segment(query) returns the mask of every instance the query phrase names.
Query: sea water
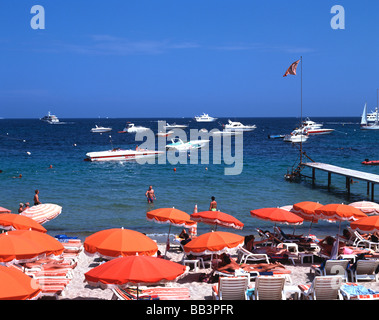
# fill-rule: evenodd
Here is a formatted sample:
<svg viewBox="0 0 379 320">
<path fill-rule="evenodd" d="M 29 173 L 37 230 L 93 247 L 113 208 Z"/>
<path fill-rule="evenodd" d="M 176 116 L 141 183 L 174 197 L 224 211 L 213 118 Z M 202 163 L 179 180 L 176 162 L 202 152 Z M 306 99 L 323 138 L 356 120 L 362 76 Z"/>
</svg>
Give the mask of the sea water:
<svg viewBox="0 0 379 320">
<path fill-rule="evenodd" d="M 344 178 L 332 174 L 332 186 L 329 192 L 327 186 L 327 173 L 316 171 L 316 185 L 312 185 L 309 178 L 297 183 L 285 181 L 284 176 L 289 168 L 299 163 L 299 146 L 284 142 L 280 139 L 268 139 L 269 134 L 289 134 L 301 121 L 297 118 L 230 118 L 245 124 L 254 124 L 258 127 L 253 131 L 243 133 L 243 171 L 237 175 L 224 175 L 227 164 L 212 164 L 212 137 L 210 143 L 210 163 L 188 164 L 139 164 L 135 162 L 89 162 L 83 161 L 87 152 L 109 150 L 115 147 L 135 149 L 136 145 L 141 145 L 142 141 L 135 141 L 135 134 L 119 133 L 128 121 L 157 131 L 158 120 L 166 120 L 170 123 L 188 124 L 187 133 L 192 129 L 222 130 L 221 124 L 226 124 L 228 119 L 221 118 L 212 123 L 198 123 L 190 118 L 168 119 L 100 119 L 60 119 L 64 124 L 52 125 L 36 119 L 0 119 L 0 205 L 17 213 L 18 203 L 33 202 L 34 190 L 39 189 L 41 202 L 58 204 L 63 207 L 62 213 L 55 219 L 44 224 L 50 235 L 66 234 L 84 237 L 99 230 L 122 227 L 139 231 L 155 237 L 167 236 L 168 226 L 146 220 L 146 212 L 158 208 L 173 207 L 191 214 L 196 204 L 198 211 L 208 210 L 211 197 L 215 195 L 219 210 L 232 215 L 244 223 L 243 231 L 220 227 L 216 230 L 236 232 L 242 235 L 256 234 L 255 227 L 272 230 L 274 223 L 251 217 L 250 210 L 268 207 L 279 207 L 303 201 L 316 201 L 323 204 L 334 203 L 348 203 L 368 199 L 365 182 L 361 181 L 351 184 L 351 196 L 347 197 Z M 336 129 L 333 133 L 327 135 L 311 136 L 302 147 L 309 157 L 315 161 L 378 174 L 379 166 L 365 166 L 360 163 L 365 159 L 379 159 L 377 148 L 379 131 L 365 131 L 359 129 L 359 118 L 312 118 L 313 121 L 324 123 L 324 128 Z M 312 226 L 311 233 L 318 235 L 334 234 L 338 232 L 339 224 L 320 221 Z M 154 188 L 157 199 L 153 204 L 148 204 L 144 195 L 150 184 Z M 114 128 L 110 133 L 91 133 L 90 129 L 96 125 Z M 305 222 L 294 230 L 296 234 L 308 234 L 310 222 Z M 198 223 L 198 234 L 208 232 L 212 226 Z M 295 227 L 282 225 L 284 232 L 293 232 Z M 172 227 L 171 233 L 180 233 L 180 228 Z M 311 169 L 304 169 L 303 174 L 311 176 Z"/>
</svg>

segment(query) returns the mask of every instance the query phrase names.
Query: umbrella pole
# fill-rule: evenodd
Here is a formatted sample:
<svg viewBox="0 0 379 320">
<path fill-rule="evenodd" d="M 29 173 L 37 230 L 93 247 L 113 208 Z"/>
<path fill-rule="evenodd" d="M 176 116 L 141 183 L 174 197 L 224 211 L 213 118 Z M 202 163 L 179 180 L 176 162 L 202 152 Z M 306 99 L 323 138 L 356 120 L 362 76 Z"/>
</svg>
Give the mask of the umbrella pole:
<svg viewBox="0 0 379 320">
<path fill-rule="evenodd" d="M 169 243 L 169 239 L 171 227 L 171 225 L 170 223 L 169 230 L 167 240 L 165 252 L 164 256 L 166 257 L 167 251 L 168 251 Z"/>
</svg>

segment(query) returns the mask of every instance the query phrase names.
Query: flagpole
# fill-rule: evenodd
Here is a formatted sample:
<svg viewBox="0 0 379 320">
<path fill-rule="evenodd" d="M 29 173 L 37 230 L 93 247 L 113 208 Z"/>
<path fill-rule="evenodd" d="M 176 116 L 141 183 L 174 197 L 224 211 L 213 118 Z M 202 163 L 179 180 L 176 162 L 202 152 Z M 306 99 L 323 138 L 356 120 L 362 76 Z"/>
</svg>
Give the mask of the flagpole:
<svg viewBox="0 0 379 320">
<path fill-rule="evenodd" d="M 300 57 L 301 71 L 301 116 L 300 129 L 302 126 L 302 72 L 303 74 L 302 67 L 302 56 Z M 300 143 L 300 166 L 302 163 L 302 136 L 301 136 Z M 300 132 L 301 135 L 304 133 L 302 132 Z"/>
</svg>

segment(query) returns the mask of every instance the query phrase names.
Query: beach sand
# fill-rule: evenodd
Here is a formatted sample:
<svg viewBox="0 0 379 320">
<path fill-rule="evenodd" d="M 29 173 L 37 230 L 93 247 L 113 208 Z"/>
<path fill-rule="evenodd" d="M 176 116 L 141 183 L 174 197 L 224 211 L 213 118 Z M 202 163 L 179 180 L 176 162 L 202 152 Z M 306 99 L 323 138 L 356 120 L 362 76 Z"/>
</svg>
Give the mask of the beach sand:
<svg viewBox="0 0 379 320">
<path fill-rule="evenodd" d="M 108 300 L 112 299 L 113 293 L 111 289 L 105 289 L 90 287 L 84 280 L 84 274 L 92 268 L 100 264 L 100 259 L 87 256 L 82 250 L 80 253 L 77 267 L 73 271 L 73 278 L 66 288 L 64 295 L 57 298 L 60 300 Z M 184 277 L 175 282 L 169 283 L 166 286 L 185 287 L 189 288 L 191 300 L 212 300 L 212 284 L 198 281 L 201 273 L 208 273 L 212 270 L 209 268 L 207 269 L 201 269 L 197 272 L 191 271 Z M 290 262 L 285 264 L 286 268 L 291 271 L 291 275 L 292 285 L 296 286 L 300 284 L 308 284 L 312 282 L 314 274 L 310 272 L 310 263 L 301 264 L 297 262 L 294 266 Z M 180 262 L 184 253 L 172 250 L 167 253 L 167 258 L 173 261 Z M 379 283 L 372 281 L 359 282 L 367 287 L 379 291 Z M 164 252 L 165 244 L 158 245 L 160 251 Z M 291 299 L 295 296 L 288 294 L 286 299 Z"/>
</svg>

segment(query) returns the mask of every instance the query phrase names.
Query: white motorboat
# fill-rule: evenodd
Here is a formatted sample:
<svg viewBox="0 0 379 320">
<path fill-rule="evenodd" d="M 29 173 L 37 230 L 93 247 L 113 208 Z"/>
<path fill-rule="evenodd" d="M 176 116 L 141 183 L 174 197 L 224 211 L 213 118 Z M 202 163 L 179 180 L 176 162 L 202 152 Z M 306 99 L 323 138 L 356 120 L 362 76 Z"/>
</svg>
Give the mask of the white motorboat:
<svg viewBox="0 0 379 320">
<path fill-rule="evenodd" d="M 134 123 L 127 123 L 125 129 L 124 127 L 123 131 L 119 131 L 119 133 L 134 133 L 141 132 L 145 131 L 150 130 L 149 128 L 141 126 L 135 126 Z"/>
<path fill-rule="evenodd" d="M 218 130 L 216 131 L 211 131 L 210 133 L 214 136 L 230 136 L 234 135 L 241 134 L 244 132 L 242 131 L 238 131 L 222 130 L 223 131 Z"/>
<path fill-rule="evenodd" d="M 379 130 L 379 127 L 378 114 L 376 114 L 376 118 L 374 123 L 369 123 L 367 120 L 367 104 L 365 104 L 361 118 L 361 122 L 360 126 L 361 130 Z"/>
<path fill-rule="evenodd" d="M 58 124 L 60 122 L 57 116 L 50 113 L 50 110 L 47 115 L 40 119 L 41 120 L 46 122 L 50 124 Z"/>
<path fill-rule="evenodd" d="M 182 125 L 174 123 L 170 125 L 169 123 L 165 123 L 167 124 L 163 127 L 166 129 L 184 128 L 186 128 L 189 126 L 187 125 L 182 124 L 184 125 Z"/>
<path fill-rule="evenodd" d="M 156 136 L 161 137 L 166 137 L 170 136 L 175 132 L 171 130 L 167 132 L 160 132 L 156 133 Z"/>
<path fill-rule="evenodd" d="M 303 121 L 302 125 L 302 129 L 307 131 L 305 132 L 309 134 L 310 135 L 314 135 L 329 134 L 334 131 L 336 131 L 333 129 L 328 129 L 322 128 L 323 126 L 323 124 L 315 123 L 317 122 L 311 121 L 308 117 Z"/>
<path fill-rule="evenodd" d="M 300 129 L 295 129 L 295 130 L 290 133 L 292 134 L 288 134 L 284 136 L 283 141 L 285 142 L 298 143 L 307 141 L 309 137 L 305 132 L 304 130 Z"/>
<path fill-rule="evenodd" d="M 109 132 L 113 129 L 109 127 L 104 127 L 95 125 L 95 128 L 93 128 L 92 127 L 91 132 L 96 133 L 102 133 Z"/>
<path fill-rule="evenodd" d="M 218 119 L 213 117 L 212 117 L 207 114 L 204 113 L 200 116 L 195 116 L 194 119 L 198 122 L 213 122 Z"/>
<path fill-rule="evenodd" d="M 148 159 L 157 157 L 165 152 L 159 151 L 143 149 L 130 150 L 132 149 L 125 150 L 118 148 L 113 148 L 115 149 L 104 151 L 90 152 L 86 154 L 85 160 L 93 162 L 96 161 L 130 161 L 142 159 Z"/>
<path fill-rule="evenodd" d="M 367 121 L 370 122 L 374 122 L 378 116 L 379 111 L 377 106 L 374 111 L 371 111 L 371 113 L 367 113 Z"/>
<path fill-rule="evenodd" d="M 175 138 L 177 139 L 171 139 L 171 144 L 166 145 L 166 149 L 168 150 L 187 151 L 185 150 L 197 149 L 203 147 L 209 143 L 209 140 L 192 140 L 188 142 L 184 142 L 179 138 Z"/>
<path fill-rule="evenodd" d="M 232 131 L 252 131 L 257 128 L 256 127 L 255 125 L 244 125 L 240 122 L 228 120 L 228 124 L 225 125 L 225 130 Z"/>
</svg>

